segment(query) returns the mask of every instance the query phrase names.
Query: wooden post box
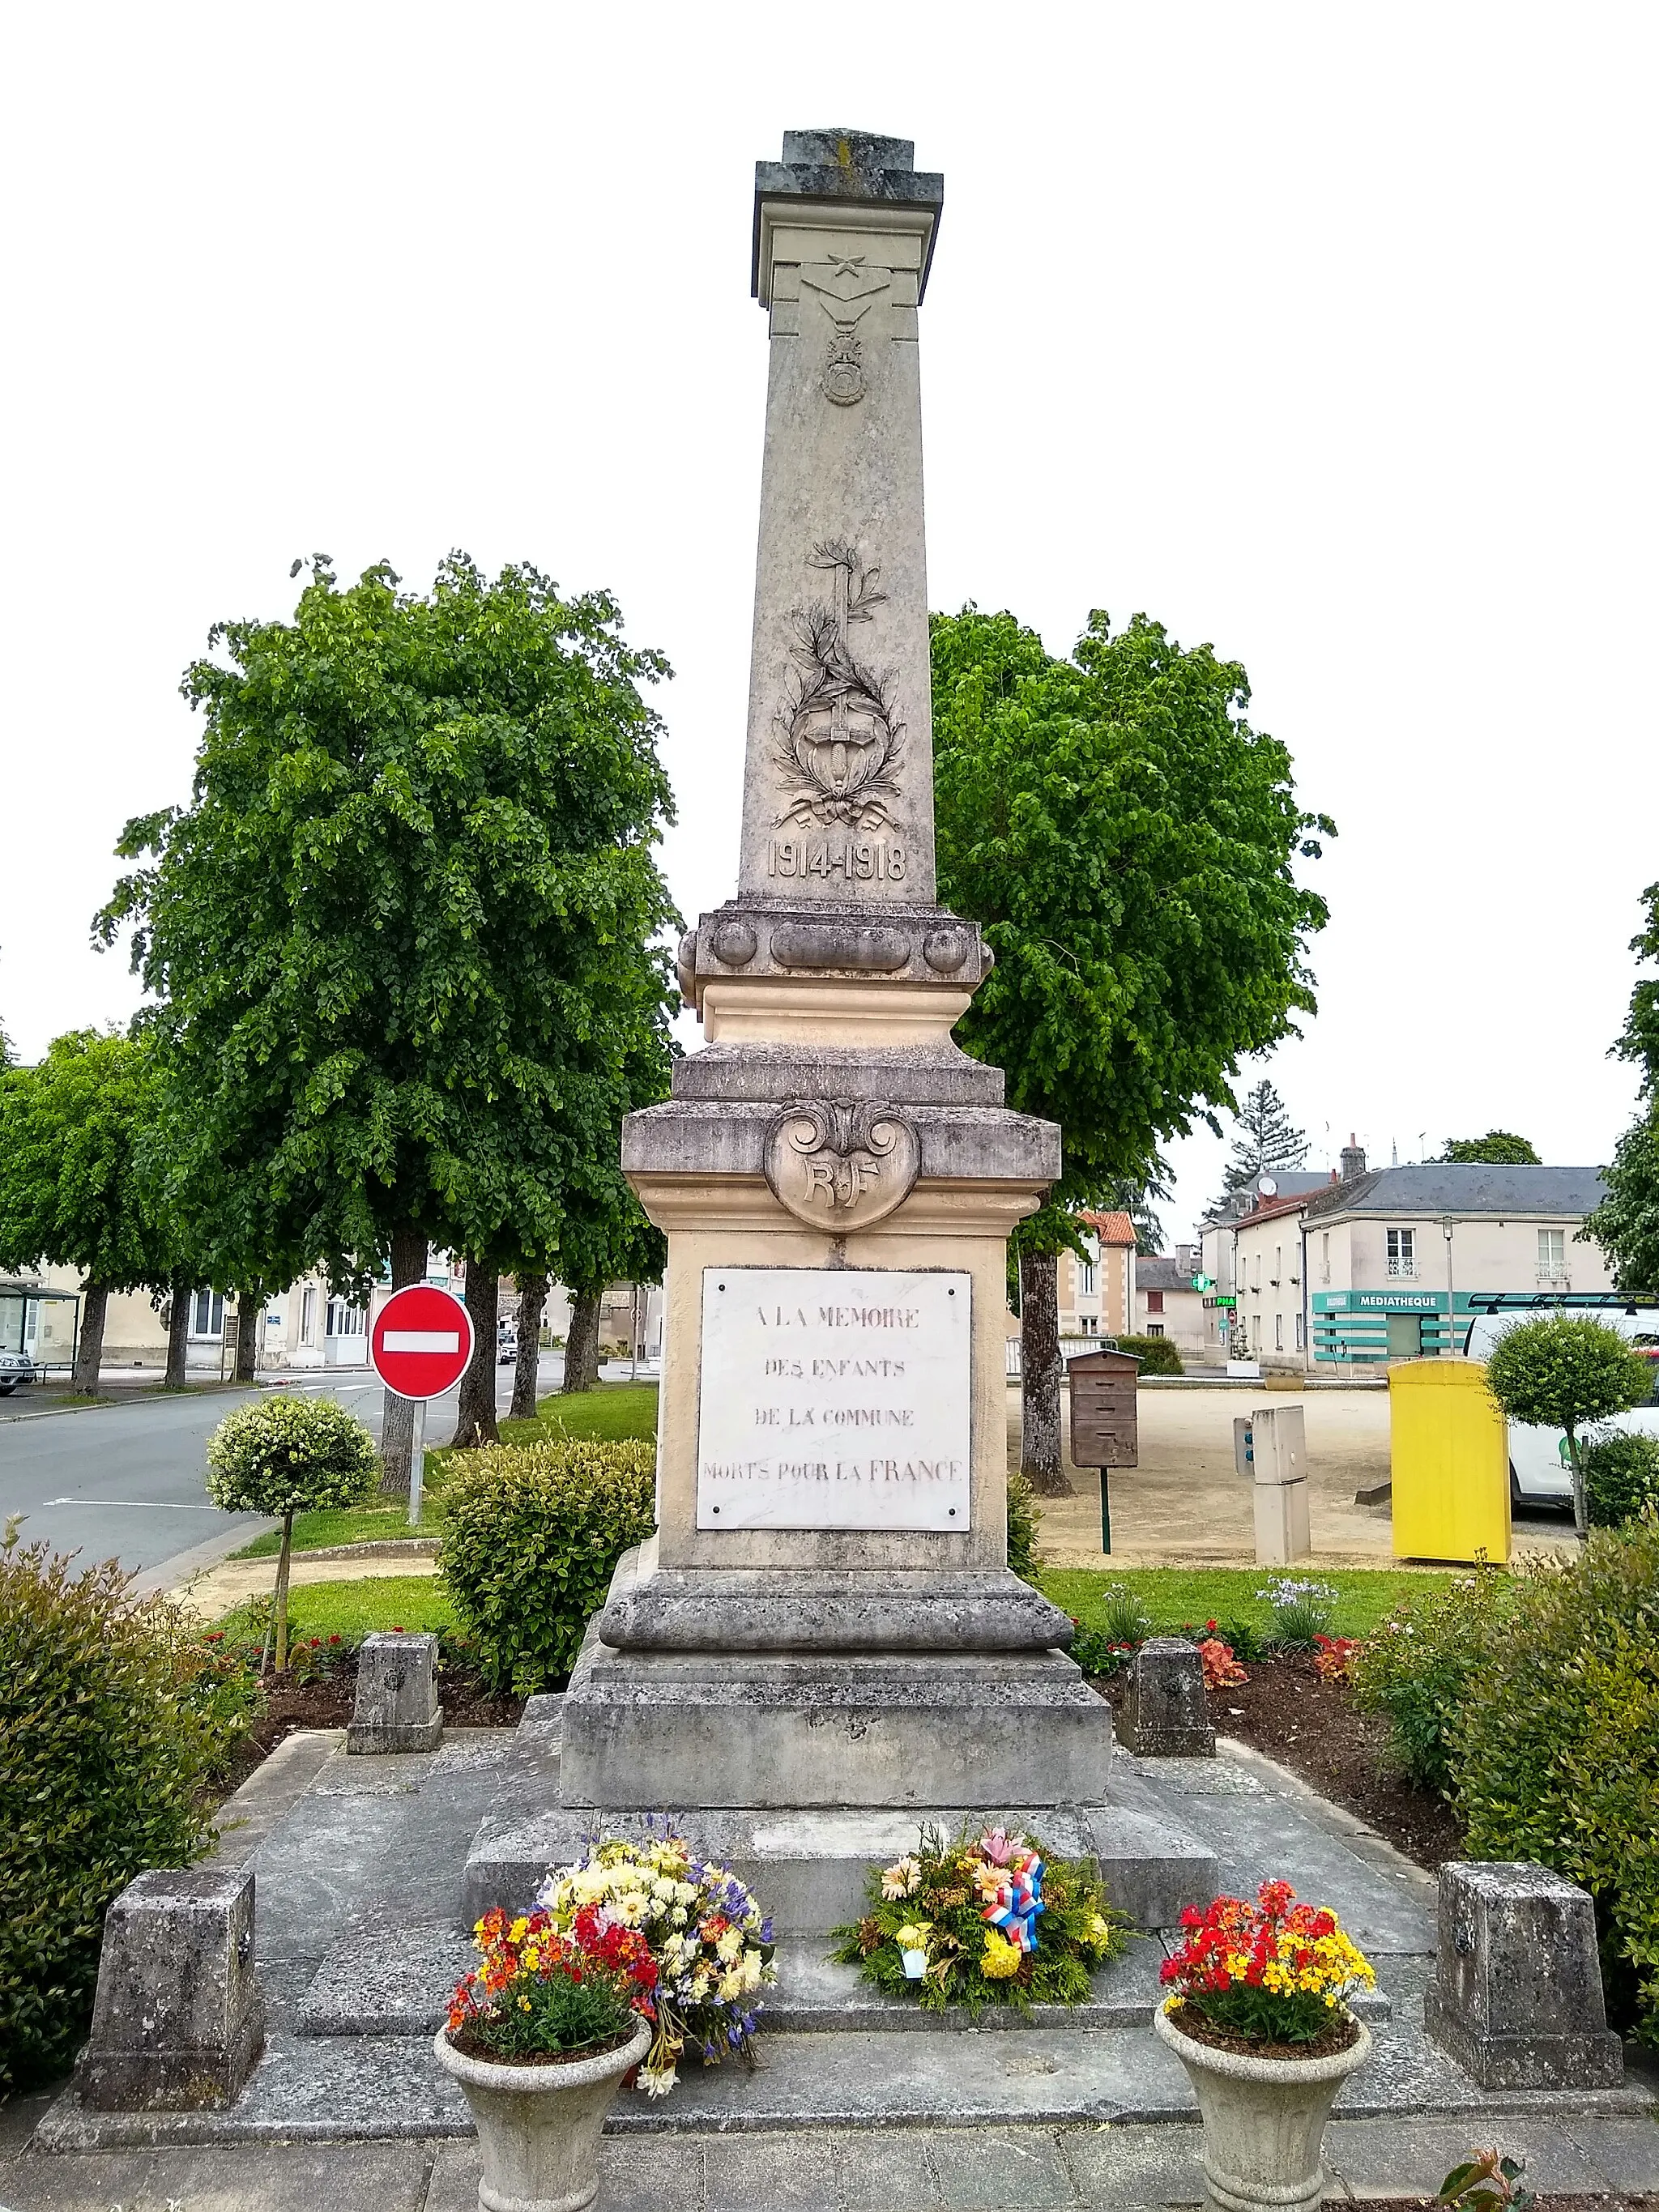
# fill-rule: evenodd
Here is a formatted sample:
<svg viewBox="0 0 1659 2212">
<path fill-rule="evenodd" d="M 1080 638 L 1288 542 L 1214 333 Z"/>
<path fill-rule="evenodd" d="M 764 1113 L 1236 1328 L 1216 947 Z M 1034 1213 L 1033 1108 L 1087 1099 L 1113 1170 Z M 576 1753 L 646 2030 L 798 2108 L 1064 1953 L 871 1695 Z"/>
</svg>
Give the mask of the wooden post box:
<svg viewBox="0 0 1659 2212">
<path fill-rule="evenodd" d="M 1098 1468 L 1101 1476 L 1103 1552 L 1109 1555 L 1111 1549 L 1108 1471 L 1112 1467 L 1135 1467 L 1138 1463 L 1137 1388 L 1140 1359 L 1115 1350 L 1103 1349 L 1075 1357 L 1066 1363 L 1070 1405 L 1071 1456 L 1075 1466 Z"/>
</svg>

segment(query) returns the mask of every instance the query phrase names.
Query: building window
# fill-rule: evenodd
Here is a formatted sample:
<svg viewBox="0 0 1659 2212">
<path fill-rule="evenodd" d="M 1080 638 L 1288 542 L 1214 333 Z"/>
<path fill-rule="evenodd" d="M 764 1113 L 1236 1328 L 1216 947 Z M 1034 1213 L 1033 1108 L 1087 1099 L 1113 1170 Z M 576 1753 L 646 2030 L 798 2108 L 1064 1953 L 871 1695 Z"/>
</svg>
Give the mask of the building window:
<svg viewBox="0 0 1659 2212">
<path fill-rule="evenodd" d="M 1276 1313 L 1274 1316 L 1274 1350 L 1279 1351 L 1284 1350 L 1283 1335 L 1283 1315 Z"/>
<path fill-rule="evenodd" d="M 199 1290 L 193 1296 L 190 1322 L 190 1334 L 196 1338 L 222 1339 L 225 1300 L 222 1293 L 210 1290 Z"/>
<path fill-rule="evenodd" d="M 1322 1232 L 1321 1279 L 1323 1284 L 1328 1285 L 1331 1279 L 1330 1268 L 1330 1232 Z"/>
<path fill-rule="evenodd" d="M 1302 1352 L 1304 1348 L 1304 1316 L 1299 1311 L 1295 1317 L 1295 1347 L 1297 1352 Z"/>
<path fill-rule="evenodd" d="M 1411 1277 L 1415 1275 L 1414 1231 L 1409 1229 L 1391 1229 L 1387 1230 L 1387 1273 L 1391 1277 Z"/>
<path fill-rule="evenodd" d="M 1271 1280 L 1276 1287 L 1281 1280 L 1283 1273 L 1282 1255 L 1283 1249 L 1282 1245 L 1275 1245 L 1274 1273 Z"/>
<path fill-rule="evenodd" d="M 301 1344 L 309 1346 L 314 1343 L 314 1336 L 317 1297 L 314 1286 L 306 1286 L 302 1291 L 300 1338 Z"/>
<path fill-rule="evenodd" d="M 1565 1248 L 1565 1231 L 1560 1229 L 1540 1229 L 1537 1233 L 1537 1271 L 1540 1283 L 1557 1283 L 1565 1281 L 1568 1273 Z"/>
<path fill-rule="evenodd" d="M 366 1334 L 366 1316 L 363 1309 L 343 1300 L 331 1299 L 327 1305 L 326 1330 L 330 1336 L 355 1337 Z"/>
<path fill-rule="evenodd" d="M 1255 1256 L 1255 1276 L 1254 1287 L 1258 1293 L 1261 1290 L 1262 1284 L 1262 1255 L 1258 1253 Z"/>
<path fill-rule="evenodd" d="M 1092 1296 L 1096 1290 L 1096 1267 L 1091 1261 L 1077 1262 L 1079 1293 L 1085 1296 Z"/>
<path fill-rule="evenodd" d="M 1163 1314 L 1164 1310 L 1164 1294 L 1162 1291 L 1150 1290 L 1146 1293 L 1146 1309 L 1148 1314 Z"/>
<path fill-rule="evenodd" d="M 1165 1334 L 1164 1326 L 1161 1323 L 1149 1323 L 1146 1333 L 1149 1337 L 1155 1338 L 1162 1338 Z"/>
</svg>

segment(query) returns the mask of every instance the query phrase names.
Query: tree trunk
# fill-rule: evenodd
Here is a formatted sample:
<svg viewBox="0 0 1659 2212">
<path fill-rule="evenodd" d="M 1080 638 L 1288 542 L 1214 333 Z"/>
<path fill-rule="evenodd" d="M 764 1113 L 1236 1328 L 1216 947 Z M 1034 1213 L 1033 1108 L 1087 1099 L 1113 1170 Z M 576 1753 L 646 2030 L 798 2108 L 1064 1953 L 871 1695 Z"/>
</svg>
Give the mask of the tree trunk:
<svg viewBox="0 0 1659 2212">
<path fill-rule="evenodd" d="M 536 1411 L 540 1340 L 544 1311 L 549 1288 L 549 1276 L 544 1273 L 520 1276 L 517 1317 L 517 1347 L 511 1413 L 514 1419 L 533 1419 Z"/>
<path fill-rule="evenodd" d="M 499 1269 L 469 1257 L 466 1268 L 465 1300 L 474 1334 L 473 1355 L 460 1385 L 459 1416 L 452 1448 L 466 1449 L 499 1443 L 495 1404 L 495 1375 L 498 1324 Z"/>
<path fill-rule="evenodd" d="M 1580 1450 L 1573 1424 L 1569 1423 L 1565 1429 L 1571 1483 L 1576 1537 L 1580 1543 L 1587 1540 L 1589 1528 L 1587 1496 Z"/>
<path fill-rule="evenodd" d="M 599 1317 L 603 1285 L 573 1285 L 572 1308 L 566 1346 L 562 1389 L 564 1393 L 584 1392 L 595 1387 L 598 1380 Z"/>
<path fill-rule="evenodd" d="M 174 1279 L 169 1285 L 170 1305 L 164 1388 L 180 1389 L 185 1388 L 191 1293 L 189 1285 L 181 1279 Z"/>
<path fill-rule="evenodd" d="M 380 1495 L 405 1500 L 409 1498 L 414 1426 L 413 1403 L 386 1389 L 383 1399 Z M 422 1280 L 427 1265 L 428 1239 L 422 1229 L 404 1227 L 394 1231 L 391 1240 L 391 1279 L 393 1291 Z"/>
<path fill-rule="evenodd" d="M 76 1393 L 96 1395 L 98 1391 L 109 1291 L 107 1285 L 88 1281 L 82 1294 L 80 1332 L 77 1341 L 72 1380 Z"/>
<path fill-rule="evenodd" d="M 1062 1466 L 1060 1395 L 1063 1370 L 1058 1333 L 1057 1263 L 1053 1255 L 1022 1254 L 1020 1260 L 1022 1341 L 1022 1469 L 1039 1497 L 1059 1497 L 1074 1494 Z"/>
<path fill-rule="evenodd" d="M 293 1513 L 292 1509 L 284 1515 L 282 1542 L 273 1604 L 273 1617 L 275 1645 L 274 1663 L 276 1670 L 279 1674 L 287 1667 L 289 1654 L 288 1607 Z"/>
<path fill-rule="evenodd" d="M 252 1383 L 257 1378 L 257 1371 L 260 1330 L 259 1326 L 264 1307 L 263 1287 L 257 1284 L 238 1293 L 234 1380 L 239 1383 Z"/>
</svg>

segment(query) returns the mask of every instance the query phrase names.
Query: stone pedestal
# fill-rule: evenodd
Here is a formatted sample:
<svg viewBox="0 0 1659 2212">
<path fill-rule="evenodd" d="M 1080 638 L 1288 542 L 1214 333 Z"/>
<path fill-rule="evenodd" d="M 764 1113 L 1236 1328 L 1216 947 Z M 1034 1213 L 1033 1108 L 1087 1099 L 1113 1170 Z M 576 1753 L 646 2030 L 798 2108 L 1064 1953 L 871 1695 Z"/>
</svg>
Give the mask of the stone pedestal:
<svg viewBox="0 0 1659 2212">
<path fill-rule="evenodd" d="M 1481 2087 L 1491 2089 L 1607 2087 L 1622 2080 L 1622 2045 L 1607 2027 L 1592 1900 L 1587 1892 L 1540 1865 L 1528 1863 L 1467 1863 L 1443 1866 L 1439 1879 L 1437 1978 L 1425 1995 L 1427 2032 Z"/>
<path fill-rule="evenodd" d="M 347 1752 L 351 1754 L 434 1751 L 441 1741 L 443 1714 L 437 1699 L 436 1664 L 439 1638 L 432 1633 L 376 1632 L 367 1635 L 361 1644 L 353 1717 L 347 1731 Z"/>
<path fill-rule="evenodd" d="M 139 1875 L 112 1903 L 106 1917 L 91 2036 L 76 2072 L 82 2102 L 97 2109 L 123 2111 L 217 2109 L 234 2102 L 264 2044 L 264 2007 L 254 1972 L 254 1875 L 206 1867 Z"/>
<path fill-rule="evenodd" d="M 1141 1756 L 1214 1757 L 1215 1735 L 1207 1708 L 1201 1657 L 1195 1644 L 1181 1638 L 1151 1638 L 1139 1648 L 1130 1665 L 1124 1717 L 1124 1735 L 1128 1749 Z"/>
</svg>

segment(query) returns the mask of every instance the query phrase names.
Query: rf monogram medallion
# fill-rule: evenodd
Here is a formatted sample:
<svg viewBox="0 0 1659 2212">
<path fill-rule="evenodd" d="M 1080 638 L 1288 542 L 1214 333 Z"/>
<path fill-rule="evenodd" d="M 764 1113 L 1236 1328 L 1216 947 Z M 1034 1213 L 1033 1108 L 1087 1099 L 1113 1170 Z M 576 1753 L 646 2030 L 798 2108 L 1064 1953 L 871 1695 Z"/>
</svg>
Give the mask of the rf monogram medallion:
<svg viewBox="0 0 1659 2212">
<path fill-rule="evenodd" d="M 764 1157 L 766 1178 L 774 1194 L 787 1210 L 809 1225 L 840 1235 L 870 1225 L 893 1212 L 908 1194 L 919 1173 L 920 1147 L 915 1127 L 901 1111 L 879 1101 L 812 1101 L 787 1107 L 775 1118 L 768 1134 Z"/>
</svg>

